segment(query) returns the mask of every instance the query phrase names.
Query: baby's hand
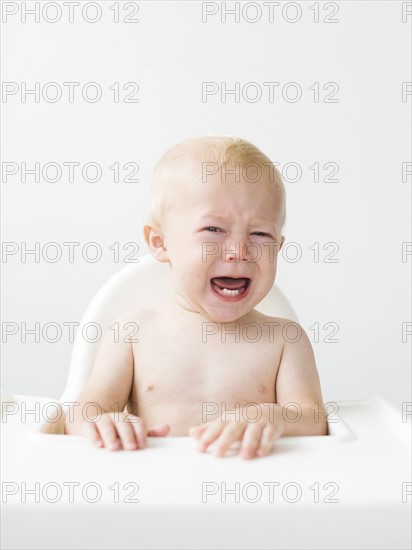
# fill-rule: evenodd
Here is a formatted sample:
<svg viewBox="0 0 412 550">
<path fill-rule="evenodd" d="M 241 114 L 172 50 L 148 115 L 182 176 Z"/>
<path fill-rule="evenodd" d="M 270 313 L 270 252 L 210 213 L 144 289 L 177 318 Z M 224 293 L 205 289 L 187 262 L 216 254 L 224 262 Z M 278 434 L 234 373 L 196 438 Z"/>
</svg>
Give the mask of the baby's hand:
<svg viewBox="0 0 412 550">
<path fill-rule="evenodd" d="M 245 459 L 255 458 L 257 456 L 264 456 L 270 453 L 276 440 L 282 436 L 284 430 L 285 422 L 279 410 L 273 407 L 260 407 L 262 412 L 260 419 L 254 422 L 243 419 L 248 417 L 247 413 L 239 415 L 241 419 L 238 423 L 234 420 L 222 421 L 221 417 L 193 427 L 189 429 L 189 436 L 199 439 L 198 450 L 204 452 L 210 444 L 216 441 L 215 450 L 215 456 L 219 457 L 224 456 L 225 452 L 234 441 L 241 440 L 240 456 Z"/>
<path fill-rule="evenodd" d="M 124 450 L 135 450 L 147 447 L 147 436 L 166 436 L 170 429 L 168 424 L 159 425 L 148 430 L 145 425 L 144 421 L 138 417 L 124 412 L 119 413 L 110 412 L 102 414 L 100 418 L 95 421 L 83 421 L 80 432 L 94 443 L 97 447 L 105 447 L 109 450 L 119 450 L 123 447 Z"/>
</svg>

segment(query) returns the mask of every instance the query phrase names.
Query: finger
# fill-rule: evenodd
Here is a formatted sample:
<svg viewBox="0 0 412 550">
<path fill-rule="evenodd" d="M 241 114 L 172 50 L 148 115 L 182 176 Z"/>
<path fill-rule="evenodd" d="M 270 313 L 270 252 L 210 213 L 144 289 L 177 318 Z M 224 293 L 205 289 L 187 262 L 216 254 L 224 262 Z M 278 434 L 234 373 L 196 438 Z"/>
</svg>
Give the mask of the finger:
<svg viewBox="0 0 412 550">
<path fill-rule="evenodd" d="M 240 452 L 241 457 L 247 459 L 254 458 L 256 454 L 257 449 L 260 444 L 263 427 L 261 427 L 257 424 L 249 424 L 246 429 L 244 434 Z"/>
<path fill-rule="evenodd" d="M 153 437 L 163 437 L 167 435 L 169 433 L 170 429 L 170 425 L 166 424 L 161 424 L 156 426 L 155 426 L 148 430 L 147 435 Z"/>
<path fill-rule="evenodd" d="M 141 437 L 141 426 L 140 430 L 136 429 L 134 424 L 140 423 L 134 421 L 135 419 L 140 420 L 136 417 L 133 417 L 133 415 L 120 415 L 119 421 L 116 423 L 117 429 L 122 445 L 125 450 L 133 450 L 139 448 L 139 437 Z"/>
<path fill-rule="evenodd" d="M 110 416 L 108 415 L 103 415 L 100 419 L 93 424 L 98 431 L 105 447 L 109 450 L 115 451 L 120 449 L 120 441 L 117 436 L 117 431 L 115 426 Z"/>
<path fill-rule="evenodd" d="M 145 423 L 143 419 L 134 415 L 127 415 L 122 422 L 129 425 L 133 430 L 137 440 L 137 448 L 143 449 L 147 447 L 147 428 Z"/>
<path fill-rule="evenodd" d="M 95 445 L 99 447 L 103 447 L 103 442 L 99 433 L 95 426 L 95 425 L 96 424 L 85 421 L 81 426 L 81 434 L 88 438 L 94 445 Z"/>
<path fill-rule="evenodd" d="M 261 441 L 256 453 L 258 457 L 259 456 L 267 456 L 273 450 L 274 443 L 277 438 L 277 432 L 275 428 L 271 425 L 267 425 L 264 429 L 262 435 Z"/>
<path fill-rule="evenodd" d="M 220 422 L 215 422 L 210 423 L 200 437 L 199 441 L 198 448 L 201 452 L 205 451 L 209 445 L 219 437 L 225 425 Z"/>
<path fill-rule="evenodd" d="M 216 442 L 215 453 L 216 456 L 223 456 L 233 441 L 239 440 L 246 427 L 244 423 L 231 423 L 227 424 L 222 433 Z"/>
</svg>

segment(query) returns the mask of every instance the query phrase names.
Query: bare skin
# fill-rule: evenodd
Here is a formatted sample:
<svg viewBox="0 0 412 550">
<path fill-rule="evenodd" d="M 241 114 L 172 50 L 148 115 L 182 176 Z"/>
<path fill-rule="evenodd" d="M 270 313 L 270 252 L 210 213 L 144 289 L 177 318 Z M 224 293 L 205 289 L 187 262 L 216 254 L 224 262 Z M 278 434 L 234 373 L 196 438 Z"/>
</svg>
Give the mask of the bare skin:
<svg viewBox="0 0 412 550">
<path fill-rule="evenodd" d="M 98 403 L 101 417 L 85 419 L 78 407 L 74 423 L 66 419 L 65 433 L 82 433 L 97 445 L 112 450 L 145 448 L 148 436 L 190 436 L 198 440 L 198 449 L 203 452 L 214 442 L 216 456 L 224 456 L 234 441 L 240 442 L 240 455 L 245 458 L 269 455 L 277 438 L 284 436 L 327 434 L 326 416 L 312 346 L 303 328 L 287 319 L 264 316 L 254 308 L 269 291 L 275 279 L 278 253 L 284 241 L 276 216 L 276 194 L 268 183 L 253 187 L 246 181 L 223 187 L 217 178 L 208 184 L 198 189 L 188 183 L 179 207 L 175 206 L 173 214 L 167 216 L 162 228 L 145 225 L 145 239 L 154 257 L 170 266 L 174 290 L 172 302 L 163 308 L 129 311 L 118 319 L 121 330 L 119 341 L 114 343 L 112 330 L 107 333 L 101 346 L 91 375 L 77 401 L 83 405 L 91 402 Z M 230 299 L 226 291 L 216 291 L 211 282 L 220 276 L 249 281 L 247 292 Z M 131 326 L 138 327 L 134 342 L 130 341 Z M 261 250 L 259 261 L 249 251 Z M 219 193 L 219 209 L 215 204 Z"/>
<path fill-rule="evenodd" d="M 270 411 L 269 404 L 279 403 L 279 410 L 291 402 L 297 403 L 304 409 L 318 403 L 322 408 L 322 400 L 316 368 L 310 343 L 303 331 L 299 341 L 294 342 L 297 324 L 282 318 L 267 317 L 254 310 L 240 320 L 225 324 L 215 323 L 199 316 L 193 318 L 176 313 L 176 307 L 173 303 L 169 308 L 137 311 L 128 313 L 119 318 L 119 327 L 129 327 L 120 331 L 119 342 L 115 342 L 111 331 L 106 335 L 99 352 L 92 375 L 78 400 L 82 403 L 99 402 L 103 416 L 98 422 L 84 420 L 78 432 L 77 427 L 66 422 L 66 433 L 82 433 L 101 446 L 111 450 L 144 448 L 147 444 L 146 436 L 192 436 L 199 440 L 199 450 L 205 450 L 222 432 L 218 427 L 231 425 L 237 429 L 236 437 L 221 449 L 216 448 L 216 454 L 223 454 L 234 440 L 239 440 L 247 424 L 262 435 L 266 425 L 274 425 L 269 435 L 273 437 L 263 450 L 263 455 L 271 451 L 273 441 L 283 435 L 326 435 L 326 422 L 315 422 L 313 409 L 306 422 L 286 422 L 288 415 L 274 415 L 276 422 L 243 422 L 249 418 L 255 419 L 257 415 L 255 404 L 262 404 L 262 417 Z M 138 343 L 129 342 L 131 331 L 129 323 L 138 328 Z M 241 449 L 244 457 L 260 449 L 252 446 L 252 450 Z M 296 416 L 296 406 L 289 415 L 293 420 Z M 261 339 L 254 341 L 260 328 Z M 288 340 L 283 336 L 290 333 Z"/>
</svg>

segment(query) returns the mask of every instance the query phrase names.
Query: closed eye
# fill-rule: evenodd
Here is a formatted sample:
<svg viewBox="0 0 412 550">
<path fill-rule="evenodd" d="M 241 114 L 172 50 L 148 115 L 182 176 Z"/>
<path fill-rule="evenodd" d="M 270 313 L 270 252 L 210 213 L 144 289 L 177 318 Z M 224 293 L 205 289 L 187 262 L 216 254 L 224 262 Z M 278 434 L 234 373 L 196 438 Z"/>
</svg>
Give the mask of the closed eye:
<svg viewBox="0 0 412 550">
<path fill-rule="evenodd" d="M 209 226 L 202 229 L 209 232 L 213 232 L 218 233 L 216 232 L 220 232 L 224 231 L 215 226 Z M 256 231 L 251 234 L 261 237 L 266 237 L 273 238 L 272 235 L 269 234 L 265 232 L 260 231 Z"/>
</svg>

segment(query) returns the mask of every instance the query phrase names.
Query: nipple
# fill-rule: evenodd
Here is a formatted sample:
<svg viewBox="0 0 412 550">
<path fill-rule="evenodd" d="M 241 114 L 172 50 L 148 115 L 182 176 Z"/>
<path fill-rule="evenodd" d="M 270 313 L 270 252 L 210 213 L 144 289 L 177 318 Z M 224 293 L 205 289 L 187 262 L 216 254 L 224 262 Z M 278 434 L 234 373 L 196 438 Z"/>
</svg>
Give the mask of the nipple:
<svg viewBox="0 0 412 550">
<path fill-rule="evenodd" d="M 149 384 L 146 389 L 148 390 L 146 391 L 150 391 L 153 390 L 154 386 L 151 384 Z"/>
</svg>

